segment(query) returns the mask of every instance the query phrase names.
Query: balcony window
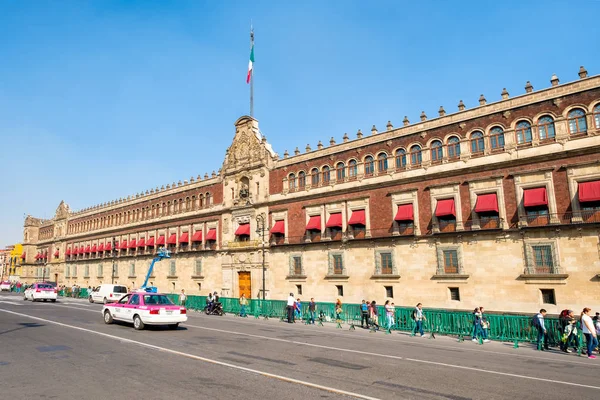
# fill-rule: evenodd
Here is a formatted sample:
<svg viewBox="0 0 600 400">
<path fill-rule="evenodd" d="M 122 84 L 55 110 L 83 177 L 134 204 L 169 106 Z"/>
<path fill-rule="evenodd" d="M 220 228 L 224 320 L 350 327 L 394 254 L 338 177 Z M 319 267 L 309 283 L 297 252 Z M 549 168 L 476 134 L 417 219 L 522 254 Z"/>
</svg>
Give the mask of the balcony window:
<svg viewBox="0 0 600 400">
<path fill-rule="evenodd" d="M 367 156 L 365 159 L 364 167 L 366 176 L 372 176 L 374 173 L 374 160 L 372 156 Z"/>
<path fill-rule="evenodd" d="M 458 137 L 454 136 L 448 139 L 448 141 L 447 152 L 448 150 L 448 158 L 453 159 L 455 159 L 460 157 L 460 140 Z"/>
<path fill-rule="evenodd" d="M 381 153 L 379 153 L 377 157 L 378 159 L 378 171 L 381 173 L 383 173 L 387 171 L 388 167 L 387 154 L 383 152 Z"/>
<path fill-rule="evenodd" d="M 532 132 L 530 123 L 526 121 L 522 121 L 516 124 L 516 134 L 517 144 L 521 145 L 526 144 L 530 144 L 532 141 Z"/>
<path fill-rule="evenodd" d="M 539 140 L 543 140 L 550 139 L 555 137 L 555 130 L 554 121 L 552 117 L 548 116 L 542 116 L 538 121 Z"/>
<path fill-rule="evenodd" d="M 495 151 L 504 149 L 505 142 L 504 139 L 504 132 L 502 128 L 500 127 L 495 127 L 491 129 L 490 134 L 490 145 L 492 150 Z"/>
<path fill-rule="evenodd" d="M 581 134 L 585 134 L 587 131 L 587 125 L 585 113 L 582 109 L 577 108 L 572 110 L 568 114 L 568 123 L 569 131 L 571 135 Z"/>
<path fill-rule="evenodd" d="M 422 162 L 422 154 L 421 147 L 418 145 L 413 145 L 410 150 L 411 164 L 411 165 L 416 166 L 420 166 Z"/>
<path fill-rule="evenodd" d="M 407 160 L 406 159 L 406 151 L 403 149 L 398 149 L 396 152 L 396 168 L 398 169 L 402 169 L 406 167 Z"/>
<path fill-rule="evenodd" d="M 432 163 L 439 163 L 442 161 L 443 155 L 443 151 L 442 142 L 438 140 L 436 140 L 431 143 L 431 159 Z"/>
<path fill-rule="evenodd" d="M 474 154 L 480 154 L 484 152 L 485 148 L 485 144 L 483 136 L 483 133 L 479 131 L 476 131 L 471 134 L 470 138 L 471 146 L 471 153 Z"/>
<path fill-rule="evenodd" d="M 311 171 L 311 185 L 314 186 L 318 186 L 319 184 L 320 179 L 319 172 L 317 168 L 313 168 Z"/>
</svg>

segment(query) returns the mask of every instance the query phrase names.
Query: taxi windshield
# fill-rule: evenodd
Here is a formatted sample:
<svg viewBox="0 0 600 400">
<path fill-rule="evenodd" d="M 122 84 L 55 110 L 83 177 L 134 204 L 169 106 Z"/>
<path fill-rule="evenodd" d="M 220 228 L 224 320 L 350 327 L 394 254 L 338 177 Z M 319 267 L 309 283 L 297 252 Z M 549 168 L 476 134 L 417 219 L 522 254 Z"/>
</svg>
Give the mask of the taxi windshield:
<svg viewBox="0 0 600 400">
<path fill-rule="evenodd" d="M 147 305 L 174 305 L 174 303 L 165 295 L 144 295 L 144 304 Z"/>
</svg>

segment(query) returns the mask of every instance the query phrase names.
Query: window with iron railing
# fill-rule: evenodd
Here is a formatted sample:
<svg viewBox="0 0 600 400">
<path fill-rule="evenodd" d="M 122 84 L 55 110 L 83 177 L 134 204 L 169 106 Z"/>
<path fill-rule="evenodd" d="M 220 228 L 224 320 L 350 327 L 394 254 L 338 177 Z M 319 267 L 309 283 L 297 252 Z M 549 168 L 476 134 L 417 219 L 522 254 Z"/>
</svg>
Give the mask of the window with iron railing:
<svg viewBox="0 0 600 400">
<path fill-rule="evenodd" d="M 170 261 L 169 276 L 177 276 L 176 263 L 175 259 Z"/>
<path fill-rule="evenodd" d="M 202 261 L 201 259 L 197 259 L 195 260 L 194 271 L 194 276 L 202 276 Z"/>
<path fill-rule="evenodd" d="M 529 226 L 546 225 L 549 223 L 549 212 L 547 206 L 538 206 L 534 207 L 526 207 L 525 212 L 526 210 L 526 218 L 528 227 Z"/>
<path fill-rule="evenodd" d="M 546 242 L 526 242 L 525 246 L 526 250 L 526 269 L 525 273 L 529 275 L 542 274 L 560 274 L 560 269 L 556 249 L 556 243 L 551 241 Z"/>
<path fill-rule="evenodd" d="M 102 277 L 103 275 L 103 265 L 101 264 L 100 263 L 97 267 L 97 277 Z"/>
<path fill-rule="evenodd" d="M 439 245 L 437 248 L 437 259 L 438 263 L 437 270 L 437 275 L 463 275 L 462 256 L 462 249 L 460 245 Z"/>
<path fill-rule="evenodd" d="M 330 233 L 330 236 L 331 240 L 341 240 L 342 238 L 342 228 L 340 227 L 330 227 L 332 228 L 328 228 Z"/>
<path fill-rule="evenodd" d="M 414 225 L 413 221 L 399 221 L 397 222 L 398 226 L 398 231 L 399 235 L 413 235 L 414 233 Z"/>
<path fill-rule="evenodd" d="M 453 216 L 445 216 L 441 217 L 438 217 L 438 227 L 440 232 L 452 232 L 456 231 L 456 218 Z"/>
<path fill-rule="evenodd" d="M 129 275 L 127 276 L 131 277 L 134 277 L 135 275 L 135 264 L 133 263 L 131 263 L 129 267 Z"/>
<path fill-rule="evenodd" d="M 346 275 L 346 271 L 344 265 L 343 254 L 339 253 L 329 253 L 329 264 L 328 275 Z"/>
<path fill-rule="evenodd" d="M 443 250 L 444 264 L 444 273 L 449 274 L 458 274 L 458 256 L 456 250 Z"/>
<path fill-rule="evenodd" d="M 302 260 L 302 256 L 300 255 L 291 255 L 290 258 L 290 262 L 289 275 L 292 276 L 304 276 L 305 274 L 303 267 Z"/>
<path fill-rule="evenodd" d="M 393 272 L 392 254 L 391 252 L 387 252 L 383 253 L 383 251 L 380 255 L 381 270 L 381 274 L 386 275 L 391 275 Z"/>
</svg>

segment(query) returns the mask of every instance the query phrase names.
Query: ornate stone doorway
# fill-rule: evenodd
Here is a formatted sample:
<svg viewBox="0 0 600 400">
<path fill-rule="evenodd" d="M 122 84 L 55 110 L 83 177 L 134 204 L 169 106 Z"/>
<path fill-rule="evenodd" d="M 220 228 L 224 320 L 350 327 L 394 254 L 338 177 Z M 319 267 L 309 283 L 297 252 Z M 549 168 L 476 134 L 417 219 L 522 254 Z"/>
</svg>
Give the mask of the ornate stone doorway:
<svg viewBox="0 0 600 400">
<path fill-rule="evenodd" d="M 248 271 L 239 271 L 238 274 L 239 296 L 241 296 L 243 293 L 247 299 L 251 298 L 252 291 L 251 290 L 251 273 Z"/>
</svg>

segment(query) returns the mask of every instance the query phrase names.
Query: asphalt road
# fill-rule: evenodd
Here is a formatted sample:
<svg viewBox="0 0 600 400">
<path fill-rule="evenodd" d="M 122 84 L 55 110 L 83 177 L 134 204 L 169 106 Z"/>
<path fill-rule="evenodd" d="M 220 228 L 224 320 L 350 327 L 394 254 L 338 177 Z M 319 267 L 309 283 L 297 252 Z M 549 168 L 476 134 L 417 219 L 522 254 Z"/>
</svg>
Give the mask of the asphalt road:
<svg viewBox="0 0 600 400">
<path fill-rule="evenodd" d="M 24 302 L 19 295 L 2 293 L 0 297 L 0 362 L 1 396 L 6 399 L 61 398 L 129 398 L 136 396 L 148 399 L 305 399 L 339 398 L 414 399 L 594 399 L 600 397 L 600 361 L 558 352 L 538 352 L 526 344 L 515 350 L 512 343 L 489 343 L 482 345 L 439 336 L 434 339 L 413 337 L 400 333 L 388 335 L 361 330 L 336 329 L 334 323 L 321 327 L 250 318 L 208 316 L 190 312 L 188 321 L 175 331 L 154 327 L 140 332 L 125 324 L 104 325 L 100 311 L 102 306 L 75 299 L 62 299 L 56 303 Z"/>
</svg>

